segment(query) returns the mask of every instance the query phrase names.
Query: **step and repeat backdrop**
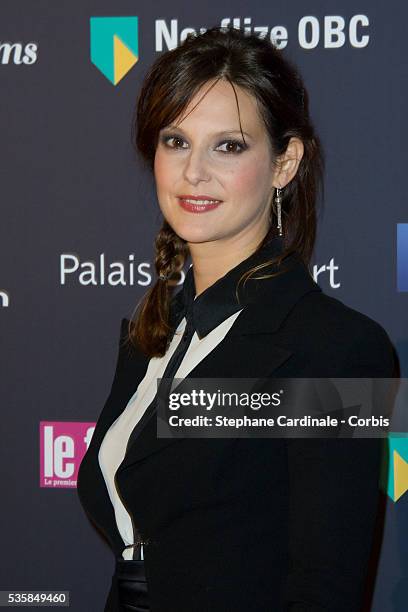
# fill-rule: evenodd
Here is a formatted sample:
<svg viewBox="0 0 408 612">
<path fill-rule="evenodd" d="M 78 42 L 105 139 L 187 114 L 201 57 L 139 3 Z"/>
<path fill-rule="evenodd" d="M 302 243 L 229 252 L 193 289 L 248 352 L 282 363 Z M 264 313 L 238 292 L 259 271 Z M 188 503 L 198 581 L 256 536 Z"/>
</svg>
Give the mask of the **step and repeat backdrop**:
<svg viewBox="0 0 408 612">
<path fill-rule="evenodd" d="M 217 25 L 241 26 L 273 41 L 299 67 L 309 92 L 313 119 L 323 143 L 326 159 L 325 198 L 312 265 L 314 277 L 324 291 L 378 321 L 387 331 L 398 353 L 402 377 L 408 375 L 408 301 L 407 94 L 406 29 L 408 6 L 399 2 L 302 1 L 197 3 L 132 0 L 53 0 L 2 0 L 0 7 L 0 174 L 1 178 L 0 275 L 1 513 L 0 590 L 69 590 L 71 609 L 81 612 L 103 608 L 114 562 L 111 551 L 86 520 L 76 494 L 77 471 L 112 383 L 121 318 L 131 316 L 137 302 L 155 278 L 153 240 L 162 222 L 153 179 L 131 148 L 132 114 L 144 74 L 158 54 L 177 46 L 191 32 Z M 385 444 L 383 477 L 379 483 L 385 520 L 383 532 L 377 534 L 378 568 L 371 570 L 373 599 L 367 608 L 375 612 L 405 612 L 408 599 L 408 434 L 407 438 L 390 434 Z"/>
</svg>

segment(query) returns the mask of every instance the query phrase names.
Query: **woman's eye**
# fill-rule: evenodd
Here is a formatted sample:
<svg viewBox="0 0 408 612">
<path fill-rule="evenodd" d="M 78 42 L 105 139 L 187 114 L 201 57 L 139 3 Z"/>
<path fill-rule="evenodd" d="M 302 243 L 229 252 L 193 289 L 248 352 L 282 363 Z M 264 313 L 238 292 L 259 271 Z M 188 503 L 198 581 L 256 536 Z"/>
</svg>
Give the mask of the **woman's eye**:
<svg viewBox="0 0 408 612">
<path fill-rule="evenodd" d="M 240 142 L 236 140 L 227 140 L 222 142 L 214 149 L 224 154 L 232 153 L 230 154 L 238 154 L 245 150 L 245 145 Z M 184 149 L 188 147 L 187 143 L 186 143 L 182 137 L 175 135 L 164 135 L 161 140 L 168 148 L 175 149 Z M 183 143 L 187 145 L 183 147 Z"/>
<path fill-rule="evenodd" d="M 226 145 L 226 149 L 221 150 L 221 152 L 226 153 L 241 153 L 244 149 L 245 148 L 243 144 L 242 145 L 239 141 L 233 140 L 227 140 L 229 141 L 225 141 L 219 145 L 220 147 Z"/>
<path fill-rule="evenodd" d="M 164 136 L 162 139 L 163 143 L 170 147 L 175 149 L 178 148 L 182 148 L 184 147 L 179 147 L 179 143 L 180 143 L 184 142 L 182 138 L 178 136 L 173 136 L 169 135 L 171 136 Z M 176 144 L 169 144 L 170 141 L 172 141 Z"/>
</svg>

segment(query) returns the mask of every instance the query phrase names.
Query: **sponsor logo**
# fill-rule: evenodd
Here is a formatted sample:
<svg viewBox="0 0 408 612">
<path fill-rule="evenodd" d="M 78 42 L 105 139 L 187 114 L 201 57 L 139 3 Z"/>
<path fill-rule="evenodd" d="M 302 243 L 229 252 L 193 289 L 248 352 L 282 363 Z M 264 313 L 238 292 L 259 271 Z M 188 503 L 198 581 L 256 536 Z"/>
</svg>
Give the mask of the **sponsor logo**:
<svg viewBox="0 0 408 612">
<path fill-rule="evenodd" d="M 40 487 L 49 488 L 75 488 L 77 483 L 77 476 L 80 464 L 91 440 L 95 427 L 95 423 L 79 422 L 58 422 L 40 421 Z"/>
<path fill-rule="evenodd" d="M 91 61 L 113 85 L 117 85 L 136 63 L 139 59 L 138 48 L 138 17 L 134 16 L 130 17 L 90 17 L 90 55 Z"/>
<path fill-rule="evenodd" d="M 391 433 L 385 441 L 385 451 L 383 457 L 382 470 L 380 482 L 381 488 L 395 503 L 408 491 L 408 433 Z"/>
<path fill-rule="evenodd" d="M 398 223 L 397 226 L 397 290 L 400 292 L 408 292 L 408 223 Z"/>
<path fill-rule="evenodd" d="M 81 260 L 80 256 L 74 253 L 61 253 L 60 257 L 59 270 L 59 281 L 61 285 L 76 284 L 83 286 L 132 286 L 136 285 L 143 286 L 148 286 L 153 282 L 152 264 L 147 261 L 136 263 L 134 253 L 129 254 L 126 261 L 109 261 L 105 253 L 100 253 L 95 260 Z M 338 289 L 341 285 L 337 276 L 339 266 L 335 264 L 334 257 L 331 257 L 328 264 L 315 264 L 312 269 L 315 282 L 321 283 L 322 279 L 327 282 L 331 289 Z M 183 284 L 185 277 L 185 273 L 183 270 L 178 284 Z"/>
<path fill-rule="evenodd" d="M 370 38 L 367 32 L 369 20 L 365 14 L 356 14 L 348 18 L 338 15 L 326 15 L 320 18 L 313 15 L 307 15 L 300 18 L 297 24 L 297 42 L 300 48 L 307 50 L 312 50 L 316 48 L 328 48 L 332 49 L 341 48 L 348 45 L 353 48 L 365 48 L 369 43 Z M 252 24 L 252 17 L 224 17 L 220 23 L 221 27 L 228 27 L 243 28 L 247 32 L 256 34 L 261 38 L 269 38 L 277 48 L 283 48 L 287 46 L 290 38 L 288 28 L 284 25 L 258 25 Z M 203 33 L 207 28 L 184 27 L 179 31 L 179 19 L 171 19 L 169 23 L 164 19 L 157 19 L 155 23 L 155 31 L 156 51 L 160 52 L 166 49 L 173 49 L 186 38 L 189 33 Z"/>
</svg>

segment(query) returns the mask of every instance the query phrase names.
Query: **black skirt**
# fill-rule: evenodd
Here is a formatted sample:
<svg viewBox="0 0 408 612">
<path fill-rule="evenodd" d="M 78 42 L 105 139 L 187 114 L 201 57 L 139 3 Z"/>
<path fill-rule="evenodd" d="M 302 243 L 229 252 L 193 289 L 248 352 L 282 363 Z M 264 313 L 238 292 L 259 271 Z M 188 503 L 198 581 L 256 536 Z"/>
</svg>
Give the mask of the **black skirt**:
<svg viewBox="0 0 408 612">
<path fill-rule="evenodd" d="M 144 564 L 144 560 L 126 560 L 122 558 L 117 558 L 116 562 L 114 578 L 116 581 L 121 612 L 149 612 L 150 610 L 145 573 Z"/>
</svg>

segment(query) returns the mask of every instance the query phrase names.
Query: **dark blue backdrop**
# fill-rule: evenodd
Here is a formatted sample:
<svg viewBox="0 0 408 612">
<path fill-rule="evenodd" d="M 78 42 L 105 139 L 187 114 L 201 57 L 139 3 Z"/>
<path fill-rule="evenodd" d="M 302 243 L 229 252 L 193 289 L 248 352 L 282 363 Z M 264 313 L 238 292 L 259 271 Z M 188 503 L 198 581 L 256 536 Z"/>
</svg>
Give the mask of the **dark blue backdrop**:
<svg viewBox="0 0 408 612">
<path fill-rule="evenodd" d="M 108 394 L 113 376 L 120 320 L 129 315 L 153 278 L 153 240 L 161 222 L 153 181 L 135 157 L 130 144 L 131 115 L 144 74 L 156 55 L 179 42 L 186 28 L 204 28 L 235 18 L 260 32 L 274 33 L 300 68 L 310 94 L 312 114 L 326 153 L 326 199 L 313 260 L 317 280 L 323 290 L 382 323 L 399 352 L 402 376 L 408 375 L 408 301 L 408 210 L 406 201 L 407 83 L 406 54 L 407 5 L 398 2 L 302 1 L 265 3 L 260 0 L 212 2 L 201 6 L 179 0 L 172 2 L 99 1 L 3 0 L 0 7 L 1 148 L 0 303 L 1 342 L 0 347 L 2 427 L 1 462 L 2 470 L 1 589 L 63 589 L 71 592 L 71 608 L 80 612 L 95 609 L 96 599 L 103 608 L 114 558 L 85 519 L 75 491 L 75 475 L 84 441 L 80 423 L 94 423 Z M 391 462 L 389 484 L 383 485 L 386 519 L 372 612 L 405 612 L 408 595 L 407 568 L 408 494 L 394 500 L 394 470 Z M 111 40 L 93 41 L 100 68 L 91 62 L 90 19 L 94 17 L 137 17 L 136 35 L 127 43 L 138 57 L 134 66 L 114 85 L 110 77 Z M 69 456 L 69 421 L 79 424 L 72 457 L 74 476 L 63 485 L 41 486 L 39 471 L 47 449 L 40 446 L 39 425 L 44 421 L 68 426 L 58 452 Z M 124 285 L 102 284 L 100 266 L 103 253 L 106 272 L 122 263 L 126 272 Z M 404 465 L 408 458 L 408 446 L 403 439 L 398 449 Z M 95 269 L 93 281 L 79 273 Z M 70 272 L 60 273 L 64 262 Z M 58 476 L 57 462 L 50 468 Z"/>
</svg>

